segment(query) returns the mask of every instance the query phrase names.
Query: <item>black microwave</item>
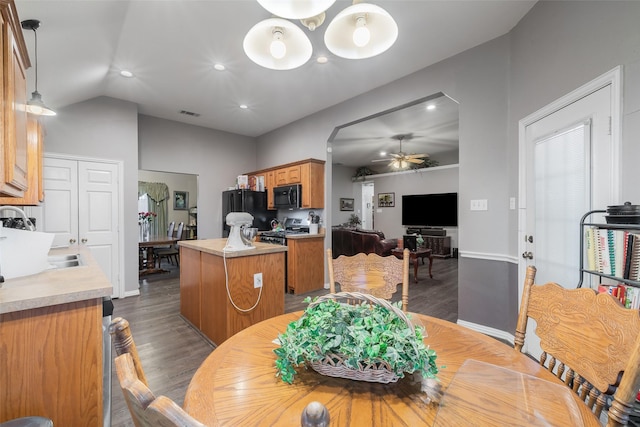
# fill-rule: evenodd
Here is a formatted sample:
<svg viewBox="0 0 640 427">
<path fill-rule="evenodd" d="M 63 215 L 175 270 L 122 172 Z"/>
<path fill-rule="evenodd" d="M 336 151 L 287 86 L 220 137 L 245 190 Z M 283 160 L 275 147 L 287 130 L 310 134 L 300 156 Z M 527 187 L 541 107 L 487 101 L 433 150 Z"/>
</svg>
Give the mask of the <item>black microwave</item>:
<svg viewBox="0 0 640 427">
<path fill-rule="evenodd" d="M 273 189 L 273 193 L 274 207 L 278 209 L 293 209 L 301 207 L 301 185 L 297 184 L 295 185 L 291 185 L 276 187 Z"/>
</svg>

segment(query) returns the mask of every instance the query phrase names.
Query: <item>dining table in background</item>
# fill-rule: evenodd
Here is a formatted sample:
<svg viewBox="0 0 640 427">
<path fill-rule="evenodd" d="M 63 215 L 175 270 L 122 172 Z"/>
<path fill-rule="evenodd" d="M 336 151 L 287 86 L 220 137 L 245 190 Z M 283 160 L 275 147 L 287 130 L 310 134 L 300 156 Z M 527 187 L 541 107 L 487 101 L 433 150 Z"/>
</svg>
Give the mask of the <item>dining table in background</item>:
<svg viewBox="0 0 640 427">
<path fill-rule="evenodd" d="M 273 342 L 289 323 L 299 318 L 303 312 L 294 312 L 268 319 L 239 332 L 217 347 L 205 360 L 194 375 L 187 389 L 183 407 L 191 415 L 206 425 L 226 426 L 249 425 L 299 425 L 302 412 L 311 401 L 317 401 L 327 406 L 332 426 L 432 426 L 437 419 L 440 425 L 460 425 L 447 422 L 447 411 L 439 413 L 440 403 L 450 401 L 447 390 L 458 371 L 465 372 L 470 359 L 506 370 L 510 375 L 539 379 L 538 385 L 554 387 L 563 383 L 528 356 L 493 338 L 451 322 L 419 314 L 411 314 L 412 323 L 424 325 L 428 336 L 423 341 L 437 352 L 437 365 L 442 367 L 438 375 L 438 386 L 444 397 L 437 393 L 430 393 L 431 400 L 421 390 L 421 383 L 408 376 L 395 383 L 384 384 L 330 377 L 300 367 L 292 385 L 284 383 L 276 374 L 274 349 L 278 346 Z M 585 404 L 567 388 L 572 404 L 566 406 L 581 420 L 578 425 L 599 426 L 598 420 Z M 508 401 L 492 400 L 487 396 L 487 411 L 495 411 L 496 425 L 514 409 Z M 561 425 L 566 415 L 552 412 L 547 425 Z M 479 393 L 456 386 L 465 376 L 461 375 L 455 382 L 456 398 L 464 397 L 466 393 Z M 471 413 L 468 419 L 470 425 L 474 423 Z M 540 400 L 531 400 L 532 404 L 538 405 Z"/>
<path fill-rule="evenodd" d="M 152 236 L 147 240 L 139 240 L 138 244 L 139 246 L 139 252 L 145 251 L 139 254 L 139 276 L 142 276 L 150 274 L 168 272 L 158 266 L 156 268 L 154 253 L 154 249 L 158 247 L 164 247 L 172 245 L 176 243 L 178 239 L 174 237 L 162 236 Z"/>
</svg>

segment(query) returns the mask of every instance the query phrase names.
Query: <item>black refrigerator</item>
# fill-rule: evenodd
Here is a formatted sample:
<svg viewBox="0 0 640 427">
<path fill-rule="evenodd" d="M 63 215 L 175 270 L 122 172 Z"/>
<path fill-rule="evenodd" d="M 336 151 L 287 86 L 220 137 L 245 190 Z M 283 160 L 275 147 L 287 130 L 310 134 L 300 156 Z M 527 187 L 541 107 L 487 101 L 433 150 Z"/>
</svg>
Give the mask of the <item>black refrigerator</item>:
<svg viewBox="0 0 640 427">
<path fill-rule="evenodd" d="M 240 189 L 234 190 L 223 191 L 222 209 L 223 237 L 228 237 L 230 228 L 226 223 L 226 217 L 229 212 L 246 212 L 251 214 L 254 218 L 253 227 L 257 227 L 259 231 L 271 230 L 271 220 L 277 217 L 277 210 L 267 210 L 267 192 L 263 192 Z"/>
</svg>

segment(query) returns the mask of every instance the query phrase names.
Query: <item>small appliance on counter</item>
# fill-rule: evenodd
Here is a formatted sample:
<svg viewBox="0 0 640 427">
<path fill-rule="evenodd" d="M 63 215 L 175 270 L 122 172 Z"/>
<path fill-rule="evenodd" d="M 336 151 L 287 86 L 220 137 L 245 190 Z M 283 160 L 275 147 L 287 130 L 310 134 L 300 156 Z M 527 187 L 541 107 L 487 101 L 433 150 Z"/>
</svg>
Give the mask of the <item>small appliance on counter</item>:
<svg viewBox="0 0 640 427">
<path fill-rule="evenodd" d="M 226 246 L 224 248 L 225 251 L 238 251 L 251 249 L 255 249 L 252 243 L 253 238 L 256 236 L 257 228 L 252 227 L 253 223 L 253 216 L 245 212 L 232 212 L 226 215 L 226 222 L 230 227 L 229 237 L 228 237 Z"/>
</svg>

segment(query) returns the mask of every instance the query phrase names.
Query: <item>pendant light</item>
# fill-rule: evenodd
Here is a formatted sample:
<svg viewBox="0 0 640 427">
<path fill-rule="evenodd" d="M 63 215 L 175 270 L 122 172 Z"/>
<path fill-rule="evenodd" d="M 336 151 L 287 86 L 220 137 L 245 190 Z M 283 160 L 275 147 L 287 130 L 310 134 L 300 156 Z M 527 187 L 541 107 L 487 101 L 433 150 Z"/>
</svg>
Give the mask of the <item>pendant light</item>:
<svg viewBox="0 0 640 427">
<path fill-rule="evenodd" d="M 286 19 L 276 18 L 270 18 L 260 22 L 250 29 L 243 41 L 243 47 L 246 54 L 253 62 L 266 68 L 277 70 L 287 70 L 299 67 L 310 59 L 312 52 L 312 46 L 310 41 L 300 28 Z"/>
<path fill-rule="evenodd" d="M 391 47 L 396 41 L 398 34 L 398 27 L 391 15 L 379 6 L 367 3 L 359 3 L 355 0 L 353 5 L 342 10 L 328 25 L 324 38 L 327 48 L 335 55 L 349 59 L 362 59 L 372 57 L 382 53 Z"/>
<path fill-rule="evenodd" d="M 43 101 L 41 95 L 38 91 L 38 55 L 37 30 L 40 25 L 40 21 L 33 19 L 21 21 L 21 25 L 23 29 L 33 30 L 35 39 L 35 90 L 32 94 L 32 98 L 27 102 L 26 109 L 27 112 L 35 115 L 54 116 L 57 114 L 54 111 L 47 107 Z"/>
</svg>

